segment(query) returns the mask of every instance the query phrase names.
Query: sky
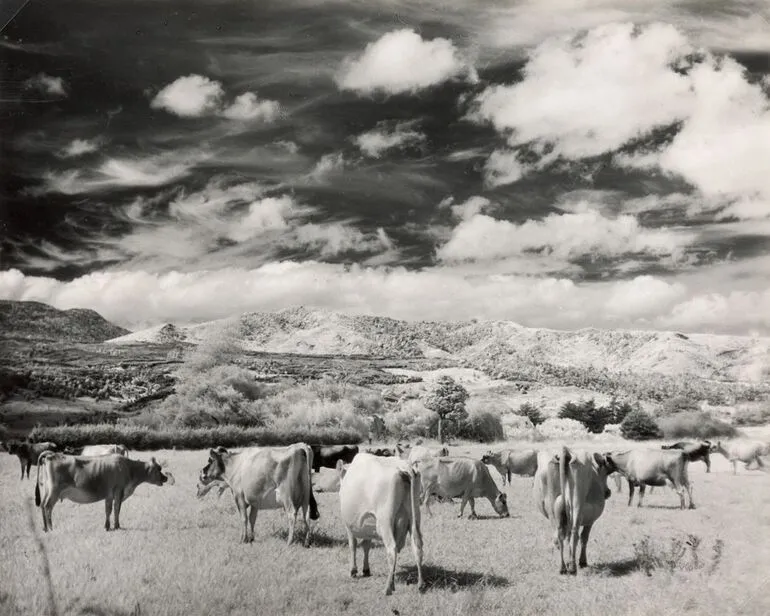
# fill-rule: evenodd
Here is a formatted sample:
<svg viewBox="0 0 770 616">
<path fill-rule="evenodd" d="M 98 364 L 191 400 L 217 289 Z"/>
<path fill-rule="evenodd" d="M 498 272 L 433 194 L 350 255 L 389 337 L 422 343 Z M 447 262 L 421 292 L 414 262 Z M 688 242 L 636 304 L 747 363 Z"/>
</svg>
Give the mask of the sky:
<svg viewBox="0 0 770 616">
<path fill-rule="evenodd" d="M 383 0 L 70 0 L 54 3 L 31 0 L 3 30 L 0 43 L 0 299 L 43 301 L 59 308 L 89 307 L 116 323 L 134 330 L 167 322 L 192 323 L 253 311 L 274 311 L 299 305 L 412 320 L 508 319 L 530 327 L 646 329 L 770 336 L 770 4 L 764 0 L 429 0 L 414 2 Z"/>
</svg>

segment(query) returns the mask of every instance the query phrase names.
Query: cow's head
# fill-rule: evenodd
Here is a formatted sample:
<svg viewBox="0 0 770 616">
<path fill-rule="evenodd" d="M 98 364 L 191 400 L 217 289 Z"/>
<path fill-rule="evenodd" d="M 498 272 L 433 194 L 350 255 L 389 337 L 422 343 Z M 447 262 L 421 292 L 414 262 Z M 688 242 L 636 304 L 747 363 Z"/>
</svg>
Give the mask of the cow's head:
<svg viewBox="0 0 770 616">
<path fill-rule="evenodd" d="M 207 465 L 199 472 L 199 483 L 205 486 L 214 481 L 222 481 L 224 477 L 225 469 L 224 457 L 229 454 L 225 448 L 221 446 L 210 450 Z"/>
<path fill-rule="evenodd" d="M 510 517 L 509 510 L 507 504 L 507 497 L 504 493 L 500 492 L 496 497 L 493 502 L 493 507 L 496 512 L 501 517 Z"/>
<path fill-rule="evenodd" d="M 709 449 L 710 453 L 715 453 L 719 452 L 722 447 L 721 442 L 722 441 L 718 441 L 715 443 L 709 443 Z"/>
<path fill-rule="evenodd" d="M 148 471 L 147 482 L 156 485 L 160 486 L 165 484 L 172 485 L 175 483 L 175 479 L 171 473 L 163 470 L 163 465 L 156 460 L 153 456 L 148 466 Z"/>
<path fill-rule="evenodd" d="M 481 459 L 482 463 L 487 464 L 492 464 L 492 460 L 493 452 L 490 450 L 483 455 Z"/>
</svg>

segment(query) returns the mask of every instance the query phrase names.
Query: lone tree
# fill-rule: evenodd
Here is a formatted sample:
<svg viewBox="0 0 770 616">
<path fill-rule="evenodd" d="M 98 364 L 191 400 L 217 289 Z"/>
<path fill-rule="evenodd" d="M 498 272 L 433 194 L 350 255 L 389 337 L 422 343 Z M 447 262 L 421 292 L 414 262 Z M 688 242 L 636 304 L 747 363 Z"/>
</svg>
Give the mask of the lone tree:
<svg viewBox="0 0 770 616">
<path fill-rule="evenodd" d="M 463 386 L 457 383 L 450 376 L 442 376 L 437 381 L 433 390 L 423 399 L 423 403 L 427 409 L 437 414 L 438 418 L 437 439 L 443 444 L 443 421 L 447 419 L 455 421 L 463 421 L 468 415 L 465 406 L 469 393 Z"/>
</svg>

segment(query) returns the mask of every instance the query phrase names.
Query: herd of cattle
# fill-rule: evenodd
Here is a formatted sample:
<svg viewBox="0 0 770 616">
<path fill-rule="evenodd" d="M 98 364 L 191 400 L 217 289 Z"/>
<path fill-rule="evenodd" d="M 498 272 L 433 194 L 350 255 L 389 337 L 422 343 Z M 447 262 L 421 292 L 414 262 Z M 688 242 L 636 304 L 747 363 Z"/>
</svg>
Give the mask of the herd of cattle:
<svg viewBox="0 0 770 616">
<path fill-rule="evenodd" d="M 324 446 L 298 443 L 285 447 L 249 447 L 236 452 L 222 447 L 210 449 L 207 463 L 198 475 L 197 496 L 201 498 L 214 487 L 232 492 L 242 521 L 241 542 L 253 542 L 256 518 L 260 509 L 283 509 L 289 520 L 288 544 L 293 542 L 298 513 L 302 512 L 306 547 L 312 542 L 313 522 L 320 517 L 314 491 L 338 491 L 341 517 L 348 536 L 352 577 L 358 576 L 357 549 L 360 543 L 363 553 L 362 576 L 370 576 L 369 553 L 374 539 L 383 542 L 389 565 L 385 594 L 393 592 L 397 556 L 410 534 L 418 575 L 418 588 L 424 589 L 420 505 L 430 514 L 431 498 L 449 502 L 461 498 L 458 518 L 463 516 L 466 505 L 470 505 L 470 518 L 476 518 L 475 499 L 486 498 L 499 517 L 510 516 L 506 494 L 498 488 L 488 469 L 489 464 L 501 474 L 503 486 L 515 475 L 533 477 L 533 495 L 537 508 L 550 523 L 560 555 L 560 572 L 574 574 L 587 565 L 586 548 L 592 526 L 602 514 L 610 492 L 606 479 L 613 477 L 620 492 L 622 478 L 627 479 L 630 506 L 637 486 L 641 508 L 646 486 L 671 486 L 679 495 L 681 508 L 694 507 L 688 475 L 688 463 L 702 460 L 710 473 L 710 453 L 722 453 L 737 473 L 737 462 L 765 468 L 760 456 L 770 453 L 768 444 L 753 441 L 707 442 L 677 442 L 659 449 L 647 448 L 601 453 L 565 447 L 555 450 L 491 450 L 480 458 L 450 456 L 447 448 L 433 449 L 421 445 L 363 450 L 354 445 Z M 131 459 L 123 445 L 93 445 L 78 449 L 62 449 L 52 442 L 38 443 L 11 441 L 0 446 L 20 459 L 22 478 L 36 464 L 35 502 L 41 509 L 44 531 L 53 530 L 51 514 L 55 504 L 64 498 L 80 504 L 105 501 L 105 530 L 110 530 L 110 515 L 114 512 L 114 528 L 119 530 L 121 505 L 143 482 L 159 486 L 174 483 L 173 475 L 153 458 L 149 462 Z M 322 487 L 313 485 L 313 475 L 323 467 L 335 469 L 335 481 Z M 564 555 L 565 543 L 569 551 L 566 563 Z M 576 563 L 578 543 L 581 551 Z"/>
</svg>

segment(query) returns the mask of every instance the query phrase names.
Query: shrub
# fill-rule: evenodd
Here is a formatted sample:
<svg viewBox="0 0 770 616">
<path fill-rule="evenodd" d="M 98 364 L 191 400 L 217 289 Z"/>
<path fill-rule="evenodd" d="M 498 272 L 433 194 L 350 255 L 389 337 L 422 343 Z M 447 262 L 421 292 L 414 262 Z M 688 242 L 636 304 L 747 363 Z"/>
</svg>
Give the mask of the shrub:
<svg viewBox="0 0 770 616">
<path fill-rule="evenodd" d="M 402 404 L 398 410 L 385 416 L 385 424 L 389 433 L 398 439 L 421 437 L 429 437 L 431 426 L 436 420 L 435 414 L 428 410 L 419 400 L 407 400 Z"/>
<path fill-rule="evenodd" d="M 732 418 L 735 425 L 742 426 L 758 426 L 770 423 L 770 408 L 766 407 L 753 407 L 737 408 L 733 414 Z"/>
<path fill-rule="evenodd" d="M 701 439 L 708 439 L 714 437 L 731 437 L 736 436 L 738 432 L 736 428 L 729 424 L 713 417 L 709 413 L 701 412 L 686 412 L 682 411 L 671 416 L 659 419 L 658 423 L 663 432 L 665 438 L 682 438 L 687 437 Z"/>
<path fill-rule="evenodd" d="M 456 436 L 463 439 L 487 443 L 505 439 L 505 435 L 502 424 L 500 414 L 493 410 L 485 409 L 471 409 L 466 420 L 460 423 L 456 432 Z"/>
<path fill-rule="evenodd" d="M 547 439 L 576 439 L 585 438 L 588 433 L 587 429 L 583 423 L 574 419 L 566 418 L 547 418 L 541 425 L 536 428 L 538 434 Z"/>
<path fill-rule="evenodd" d="M 612 424 L 621 424 L 622 422 L 629 413 L 634 410 L 639 410 L 642 408 L 637 404 L 639 403 L 633 404 L 627 401 L 620 401 L 613 396 L 607 408 L 607 423 Z"/>
<path fill-rule="evenodd" d="M 280 414 L 269 419 L 269 426 L 278 431 L 304 430 L 309 431 L 321 429 L 338 429 L 356 433 L 359 441 L 368 434 L 369 428 L 368 422 L 362 417 L 355 413 L 352 401 L 346 399 L 344 400 L 332 401 L 328 399 L 320 399 L 310 403 L 294 404 L 282 408 Z"/>
<path fill-rule="evenodd" d="M 153 430 L 143 426 L 97 424 L 84 426 L 35 427 L 29 437 L 36 441 L 52 440 L 62 447 L 78 447 L 90 444 L 105 443 L 122 443 L 131 450 L 139 451 L 176 448 L 181 449 L 201 449 L 221 445 L 227 447 L 266 446 L 283 446 L 298 442 L 330 444 L 360 443 L 362 438 L 358 432 L 339 428 L 305 430 L 299 429 L 280 430 L 272 428 L 244 428 L 232 425 L 223 425 L 208 429 L 170 428 L 163 430 Z"/>
<path fill-rule="evenodd" d="M 524 417 L 527 417 L 534 426 L 540 425 L 545 421 L 545 417 L 539 407 L 532 403 L 526 402 L 519 407 L 517 414 Z"/>
<path fill-rule="evenodd" d="M 627 415 L 621 424 L 620 429 L 622 436 L 627 439 L 634 440 L 648 440 L 661 438 L 663 434 L 660 428 L 653 417 L 648 413 L 642 410 L 634 410 Z"/>
<path fill-rule="evenodd" d="M 696 411 L 700 410 L 699 403 L 689 396 L 680 395 L 666 399 L 660 406 L 657 411 L 658 417 L 663 417 L 687 411 Z"/>
<path fill-rule="evenodd" d="M 605 424 L 611 422 L 612 417 L 607 407 L 596 407 L 594 399 L 590 399 L 576 403 L 571 401 L 564 404 L 560 410 L 558 417 L 566 419 L 572 419 L 580 422 L 592 433 L 601 433 Z"/>
</svg>

